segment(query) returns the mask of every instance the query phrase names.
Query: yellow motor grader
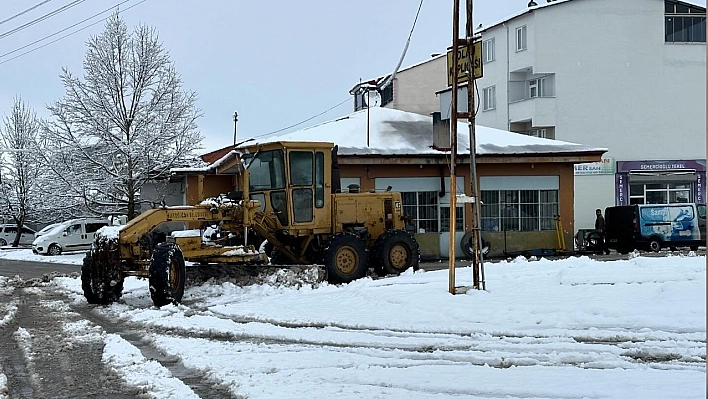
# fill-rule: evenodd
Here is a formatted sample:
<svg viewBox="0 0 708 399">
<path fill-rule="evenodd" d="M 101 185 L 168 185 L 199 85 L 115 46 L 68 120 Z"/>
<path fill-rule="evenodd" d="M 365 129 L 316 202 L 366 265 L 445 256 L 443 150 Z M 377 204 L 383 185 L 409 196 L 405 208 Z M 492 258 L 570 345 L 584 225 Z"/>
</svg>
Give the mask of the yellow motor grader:
<svg viewBox="0 0 708 399">
<path fill-rule="evenodd" d="M 81 278 L 84 294 L 90 304 L 108 304 L 121 298 L 124 277 L 135 276 L 148 278 L 151 297 L 156 306 L 181 302 L 184 292 L 186 276 L 186 261 L 202 265 L 234 266 L 275 264 L 280 265 L 323 265 L 330 284 L 347 283 L 364 276 L 371 266 L 380 275 L 401 273 L 411 267 L 418 269 L 420 248 L 413 235 L 407 232 L 400 192 L 377 192 L 341 191 L 336 148 L 333 143 L 289 142 L 282 141 L 235 147 L 232 153 L 208 168 L 191 170 L 200 178 L 193 180 L 203 184 L 205 176 L 219 169 L 229 171 L 231 191 L 191 206 L 163 207 L 147 211 L 120 228 L 105 228 L 99 231 L 90 250 L 84 259 Z M 166 233 L 159 228 L 168 222 L 184 222 L 196 228 Z"/>
</svg>

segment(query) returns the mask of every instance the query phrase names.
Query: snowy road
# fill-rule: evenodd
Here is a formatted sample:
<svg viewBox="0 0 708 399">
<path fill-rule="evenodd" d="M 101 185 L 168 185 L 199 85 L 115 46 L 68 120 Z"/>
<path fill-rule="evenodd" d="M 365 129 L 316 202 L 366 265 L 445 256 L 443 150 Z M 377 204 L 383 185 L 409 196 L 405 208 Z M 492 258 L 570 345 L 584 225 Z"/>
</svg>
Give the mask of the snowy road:
<svg viewBox="0 0 708 399">
<path fill-rule="evenodd" d="M 137 391 L 150 398 L 705 398 L 706 353 L 705 256 L 676 256 L 599 262 L 586 258 L 530 262 L 521 259 L 487 265 L 487 291 L 453 296 L 447 293 L 447 271 L 410 273 L 395 278 L 364 279 L 345 286 L 269 283 L 241 287 L 228 282 L 210 282 L 187 289 L 183 305 L 152 308 L 146 281 L 127 279 L 122 301 L 108 307 L 93 307 L 85 304 L 77 277 L 59 277 L 24 289 L 15 282 L 2 280 L 6 292 L 34 293 L 57 320 L 62 320 L 59 342 L 71 343 L 75 348 L 99 348 L 92 367 L 102 368 L 101 381 L 112 385 L 115 394 L 101 397 L 129 397 Z M 11 332 L 23 356 L 29 381 L 36 372 L 41 330 L 19 326 L 27 319 L 12 298 L 3 304 L 6 335 Z M 31 396 L 18 395 L 12 391 L 13 371 L 2 364 L 10 397 L 42 397 L 41 383 Z M 468 269 L 458 269 L 458 283 L 464 284 Z M 90 385 L 77 381 L 73 384 L 90 393 Z"/>
</svg>

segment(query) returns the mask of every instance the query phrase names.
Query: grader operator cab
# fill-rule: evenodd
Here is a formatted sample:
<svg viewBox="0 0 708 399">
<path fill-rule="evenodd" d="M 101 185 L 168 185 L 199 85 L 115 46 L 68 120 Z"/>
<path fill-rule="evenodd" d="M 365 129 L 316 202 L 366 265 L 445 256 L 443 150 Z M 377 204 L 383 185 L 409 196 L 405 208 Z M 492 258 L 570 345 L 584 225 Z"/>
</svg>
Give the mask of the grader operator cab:
<svg viewBox="0 0 708 399">
<path fill-rule="evenodd" d="M 371 266 L 380 275 L 400 273 L 411 267 L 418 269 L 419 248 L 414 236 L 406 231 L 400 192 L 341 192 L 336 147 L 331 143 L 295 142 L 272 142 L 235 148 L 238 156 L 234 155 L 234 190 L 228 194 L 206 200 L 192 206 L 166 207 L 147 211 L 121 228 L 105 228 L 100 230 L 82 265 L 82 288 L 89 303 L 108 304 L 120 299 L 125 276 L 148 277 L 152 302 L 157 306 L 180 302 L 184 292 L 186 276 L 186 261 L 202 264 L 239 265 L 263 265 L 269 263 L 280 265 L 323 265 L 329 283 L 347 283 L 364 276 Z M 166 222 L 186 222 L 199 225 L 199 229 L 160 234 L 156 228 Z"/>
</svg>

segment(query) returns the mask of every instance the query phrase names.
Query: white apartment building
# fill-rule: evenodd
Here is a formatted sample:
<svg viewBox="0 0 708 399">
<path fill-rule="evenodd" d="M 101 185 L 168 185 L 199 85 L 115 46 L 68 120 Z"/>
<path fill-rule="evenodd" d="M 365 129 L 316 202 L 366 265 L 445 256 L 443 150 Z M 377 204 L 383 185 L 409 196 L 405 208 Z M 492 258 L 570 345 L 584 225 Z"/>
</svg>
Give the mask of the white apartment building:
<svg viewBox="0 0 708 399">
<path fill-rule="evenodd" d="M 706 202 L 706 9 L 690 2 L 671 0 L 561 0 L 537 4 L 531 1 L 528 8 L 507 19 L 478 29 L 483 42 L 483 77 L 476 81 L 479 103 L 476 118 L 477 124 L 532 135 L 609 149 L 601 163 L 575 165 L 575 228 L 594 227 L 595 209 L 615 205 L 644 203 Z M 441 92 L 441 104 L 450 104 L 449 90 Z M 466 100 L 466 87 L 459 96 Z"/>
<path fill-rule="evenodd" d="M 706 8 L 688 1 L 666 0 L 538 0 L 506 19 L 477 28 L 482 41 L 483 77 L 476 80 L 476 124 L 536 136 L 609 149 L 600 163 L 575 165 L 574 228 L 593 228 L 596 209 L 614 205 L 639 203 L 706 202 Z M 443 120 L 449 118 L 451 95 L 447 80 L 447 61 L 445 56 L 435 56 L 430 59 L 399 71 L 392 83 L 383 90 L 375 105 L 428 115 L 439 111 Z M 352 91 L 355 111 L 366 106 L 366 86 L 384 83 L 388 75 L 355 85 Z M 462 86 L 458 95 L 460 112 L 466 111 L 467 88 Z M 484 197 L 485 186 L 483 181 L 480 186 Z"/>
</svg>

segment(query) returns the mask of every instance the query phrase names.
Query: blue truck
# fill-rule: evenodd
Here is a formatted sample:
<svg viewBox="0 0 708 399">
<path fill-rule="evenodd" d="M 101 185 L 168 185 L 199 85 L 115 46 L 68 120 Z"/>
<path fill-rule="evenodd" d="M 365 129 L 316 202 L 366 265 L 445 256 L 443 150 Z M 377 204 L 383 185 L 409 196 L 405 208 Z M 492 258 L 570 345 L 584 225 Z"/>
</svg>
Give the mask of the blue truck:
<svg viewBox="0 0 708 399">
<path fill-rule="evenodd" d="M 694 250 L 706 245 L 706 204 L 676 203 L 670 204 L 629 205 L 609 207 L 605 209 L 606 230 L 605 237 L 608 248 L 613 249 L 623 254 L 639 249 L 657 252 L 664 248 L 675 249 L 681 247 L 688 247 Z"/>
</svg>

